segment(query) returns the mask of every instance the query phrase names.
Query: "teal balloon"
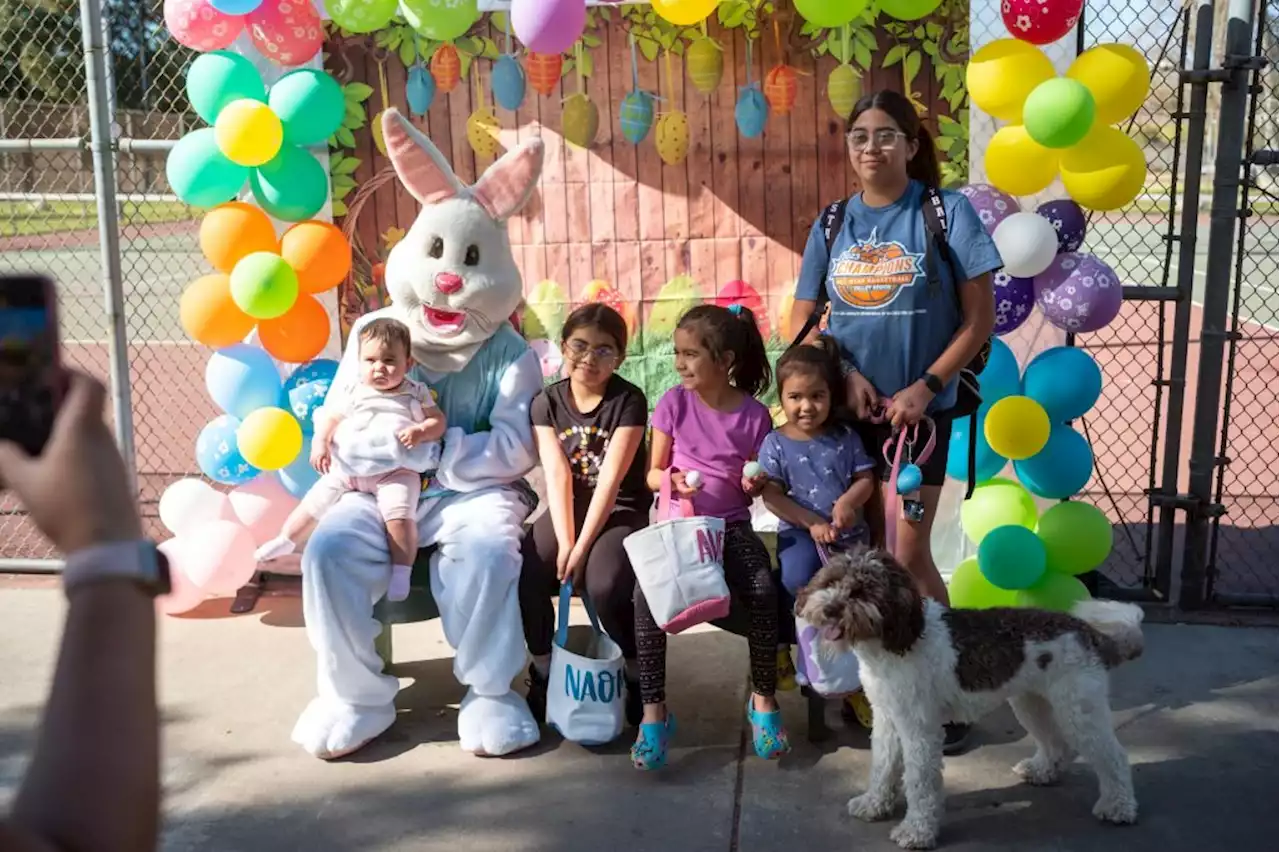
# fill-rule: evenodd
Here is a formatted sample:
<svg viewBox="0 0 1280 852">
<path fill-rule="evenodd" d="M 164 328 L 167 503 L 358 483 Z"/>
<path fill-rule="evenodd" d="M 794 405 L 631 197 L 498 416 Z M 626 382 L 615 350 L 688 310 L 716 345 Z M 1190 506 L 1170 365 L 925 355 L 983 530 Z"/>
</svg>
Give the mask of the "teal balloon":
<svg viewBox="0 0 1280 852">
<path fill-rule="evenodd" d="M 768 105 L 757 83 L 742 87 L 734 112 L 735 120 L 740 133 L 747 138 L 754 138 L 759 136 L 763 133 L 769 112 Z"/>
<path fill-rule="evenodd" d="M 1040 609 L 1063 612 L 1069 612 L 1076 603 L 1090 599 L 1091 595 L 1081 581 L 1075 577 L 1050 571 L 1049 570 L 1035 586 L 1017 592 L 1018 607 Z"/>
<path fill-rule="evenodd" d="M 206 123 L 213 125 L 222 109 L 230 102 L 241 99 L 250 99 L 262 102 L 267 100 L 266 88 L 258 71 L 250 61 L 241 55 L 227 51 L 214 51 L 196 56 L 187 72 L 186 85 L 187 96 L 194 110 Z"/>
<path fill-rule="evenodd" d="M 209 208 L 235 199 L 249 176 L 250 170 L 229 160 L 218 148 L 214 128 L 204 128 L 187 134 L 171 149 L 166 161 L 166 177 L 171 188 L 177 197 L 189 206 Z"/>
<path fill-rule="evenodd" d="M 982 409 L 987 410 L 996 402 L 1003 398 L 1021 393 L 1020 370 L 1016 358 L 1007 344 L 997 338 L 993 338 L 991 354 L 983 371 L 977 376 L 982 403 Z"/>
<path fill-rule="evenodd" d="M 1070 77 L 1062 76 L 1049 79 L 1032 90 L 1023 104 L 1023 123 L 1030 139 L 1047 148 L 1058 149 L 1074 146 L 1088 134 L 1095 121 L 1095 103 L 1092 93 L 1084 84 Z"/>
<path fill-rule="evenodd" d="M 494 98 L 498 105 L 510 111 L 518 110 L 526 97 L 527 82 L 523 66 L 512 55 L 502 55 L 494 65 L 491 76 Z"/>
<path fill-rule="evenodd" d="M 1088 441 L 1071 427 L 1060 423 L 1054 423 L 1051 428 L 1049 439 L 1040 451 L 1029 458 L 1014 462 L 1014 469 L 1018 479 L 1031 493 L 1044 499 L 1059 500 L 1068 498 L 1083 489 L 1092 474 L 1094 458 Z"/>
<path fill-rule="evenodd" d="M 968 480 L 969 436 L 972 418 L 966 417 L 954 421 L 948 448 L 946 471 L 949 477 L 964 482 Z M 998 475 L 1004 468 L 1008 460 L 994 451 L 985 438 L 984 429 L 985 414 L 980 412 L 977 421 L 975 483 L 982 483 Z"/>
<path fill-rule="evenodd" d="M 1053 422 L 1064 422 L 1082 417 L 1095 405 L 1101 394 L 1103 379 L 1101 369 L 1088 353 L 1078 348 L 1062 346 L 1049 349 L 1036 356 L 1025 369 L 1023 377 L 1023 394 L 1040 403 Z"/>
<path fill-rule="evenodd" d="M 638 144 L 646 138 L 652 127 L 654 116 L 654 98 L 650 93 L 636 89 L 627 94 L 622 103 L 619 114 L 620 125 L 624 138 L 632 144 Z"/>
<path fill-rule="evenodd" d="M 995 587 L 982 575 L 976 557 L 972 557 L 960 563 L 953 572 L 948 584 L 948 593 L 951 608 L 962 609 L 985 609 L 1016 606 L 1016 592 Z"/>
<path fill-rule="evenodd" d="M 202 473 L 210 479 L 221 484 L 232 486 L 244 484 L 258 475 L 260 471 L 245 460 L 239 451 L 236 432 L 242 422 L 232 415 L 224 414 L 209 422 L 201 431 L 196 442 L 196 462 Z"/>
<path fill-rule="evenodd" d="M 982 574 L 995 588 L 1007 590 L 1020 590 L 1030 588 L 1040 581 L 1046 570 L 1047 558 L 1044 544 L 1036 533 L 1020 525 L 1005 525 L 993 529 L 984 536 L 978 548 L 977 560 Z"/>
<path fill-rule="evenodd" d="M 324 167 L 306 150 L 286 144 L 272 160 L 254 170 L 250 178 L 250 183 L 255 199 L 268 214 L 283 221 L 299 222 L 311 218 L 322 209 L 328 197 L 328 185 Z"/>
<path fill-rule="evenodd" d="M 423 115 L 429 110 L 434 100 L 437 89 L 434 79 L 420 64 L 416 64 L 408 70 L 406 85 L 406 99 L 412 114 Z"/>
<path fill-rule="evenodd" d="M 341 125 L 345 112 L 345 99 L 341 88 L 333 77 L 319 69 L 298 69 L 285 74 L 271 88 L 267 103 L 282 122 L 284 143 L 304 146 L 320 144 L 332 136 Z"/>
</svg>

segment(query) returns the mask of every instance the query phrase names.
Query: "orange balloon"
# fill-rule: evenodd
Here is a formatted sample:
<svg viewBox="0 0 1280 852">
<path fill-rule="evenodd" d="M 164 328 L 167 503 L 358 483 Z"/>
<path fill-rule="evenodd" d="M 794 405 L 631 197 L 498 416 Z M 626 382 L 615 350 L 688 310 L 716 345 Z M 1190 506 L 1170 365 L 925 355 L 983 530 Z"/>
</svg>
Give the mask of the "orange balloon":
<svg viewBox="0 0 1280 852">
<path fill-rule="evenodd" d="M 264 349 L 275 359 L 289 363 L 303 363 L 315 358 L 322 351 L 330 336 L 330 321 L 326 310 L 316 298 L 300 292 L 293 307 L 285 314 L 275 319 L 264 321 L 259 324 L 259 340 Z"/>
<path fill-rule="evenodd" d="M 293 226 L 283 236 L 281 242 L 281 256 L 295 269 L 301 292 L 319 293 L 337 286 L 349 273 L 352 262 L 351 246 L 341 230 L 332 224 L 318 221 L 306 221 Z"/>
<path fill-rule="evenodd" d="M 243 312 L 232 299 L 229 276 L 221 273 L 204 276 L 190 284 L 180 299 L 180 320 L 185 332 L 200 343 L 213 348 L 222 348 L 242 341 L 252 330 L 256 321 Z"/>
<path fill-rule="evenodd" d="M 279 253 L 279 244 L 270 218 L 259 208 L 243 202 L 228 202 L 216 207 L 207 214 L 201 223 L 199 238 L 202 251 L 206 257 L 218 270 L 229 273 L 240 259 L 252 253 L 261 252 Z"/>
</svg>

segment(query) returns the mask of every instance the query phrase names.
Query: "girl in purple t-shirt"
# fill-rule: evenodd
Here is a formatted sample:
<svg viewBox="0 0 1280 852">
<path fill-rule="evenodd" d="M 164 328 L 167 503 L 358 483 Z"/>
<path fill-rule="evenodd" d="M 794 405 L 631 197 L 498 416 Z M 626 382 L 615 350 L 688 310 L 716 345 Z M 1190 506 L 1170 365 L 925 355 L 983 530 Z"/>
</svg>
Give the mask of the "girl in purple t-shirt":
<svg viewBox="0 0 1280 852">
<path fill-rule="evenodd" d="M 671 468 L 673 488 L 682 500 L 691 500 L 697 515 L 721 517 L 727 522 L 722 561 L 730 593 L 750 612 L 749 642 L 754 693 L 747 706 L 755 750 L 760 757 L 774 759 L 790 750 L 775 696 L 777 674 L 778 602 L 767 549 L 750 525 L 750 501 L 766 483 L 763 475 L 750 480 L 743 475 L 744 464 L 753 460 L 772 425 L 768 409 L 753 397 L 769 386 L 771 368 L 752 313 L 738 304 L 727 308 L 705 305 L 693 308 L 682 317 L 674 333 L 675 365 L 682 384 L 668 391 L 659 402 L 652 418 L 652 440 L 647 484 L 654 491 L 660 490 L 665 470 Z M 657 625 L 638 586 L 635 601 L 637 649 L 644 718 L 631 754 L 637 768 L 654 770 L 664 765 L 673 724 L 665 705 L 666 635 Z"/>
</svg>

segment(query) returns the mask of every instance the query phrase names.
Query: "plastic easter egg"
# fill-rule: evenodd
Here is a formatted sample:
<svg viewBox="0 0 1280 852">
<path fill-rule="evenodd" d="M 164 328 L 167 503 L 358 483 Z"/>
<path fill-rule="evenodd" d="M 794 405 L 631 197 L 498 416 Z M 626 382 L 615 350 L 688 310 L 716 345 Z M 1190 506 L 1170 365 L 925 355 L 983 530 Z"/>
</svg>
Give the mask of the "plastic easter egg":
<svg viewBox="0 0 1280 852">
<path fill-rule="evenodd" d="M 919 490 L 923 482 L 923 475 L 921 470 L 916 464 L 906 464 L 900 468 L 896 483 L 897 494 L 904 495 L 909 494 Z"/>
<path fill-rule="evenodd" d="M 525 70 L 513 56 L 503 54 L 494 64 L 492 74 L 492 90 L 496 103 L 506 110 L 515 111 L 520 107 L 524 100 L 526 92 L 526 79 Z"/>
<path fill-rule="evenodd" d="M 753 479 L 763 474 L 765 470 L 759 462 L 753 460 L 744 464 L 742 472 L 744 477 L 749 479 Z"/>
<path fill-rule="evenodd" d="M 686 484 L 691 488 L 699 488 L 703 483 L 703 478 L 700 472 L 696 470 L 686 472 L 685 479 Z"/>
<path fill-rule="evenodd" d="M 654 100 L 652 95 L 645 91 L 633 90 L 623 100 L 619 114 L 620 125 L 624 138 L 633 144 L 639 144 L 649 133 L 652 128 L 654 116 Z"/>
</svg>

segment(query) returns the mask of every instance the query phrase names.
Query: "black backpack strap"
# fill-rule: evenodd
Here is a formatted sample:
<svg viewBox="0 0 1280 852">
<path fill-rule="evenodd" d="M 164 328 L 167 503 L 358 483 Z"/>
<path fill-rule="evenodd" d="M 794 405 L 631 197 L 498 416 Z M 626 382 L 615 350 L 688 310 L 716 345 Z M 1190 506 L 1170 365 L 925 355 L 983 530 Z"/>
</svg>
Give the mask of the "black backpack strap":
<svg viewBox="0 0 1280 852">
<path fill-rule="evenodd" d="M 842 199 L 831 203 L 826 207 L 821 215 L 821 223 L 827 250 L 829 263 L 836 239 L 843 221 L 848 199 Z M 801 329 L 790 345 L 793 347 L 801 343 L 819 324 L 826 309 L 829 298 L 824 281 L 818 292 L 814 308 Z"/>
<path fill-rule="evenodd" d="M 956 264 L 948 242 L 948 220 L 941 192 L 937 187 L 926 186 L 922 195 L 922 211 L 930 238 L 926 243 L 925 270 L 930 290 L 936 293 L 943 284 L 937 266 L 937 258 L 940 254 L 951 269 L 954 284 L 950 289 L 958 304 L 959 296 L 955 288 L 963 281 L 963 276 Z"/>
<path fill-rule="evenodd" d="M 966 489 L 964 500 L 969 500 L 973 495 L 976 485 L 976 466 L 977 432 L 979 425 L 976 409 L 970 416 L 968 443 L 967 476 Z"/>
</svg>

